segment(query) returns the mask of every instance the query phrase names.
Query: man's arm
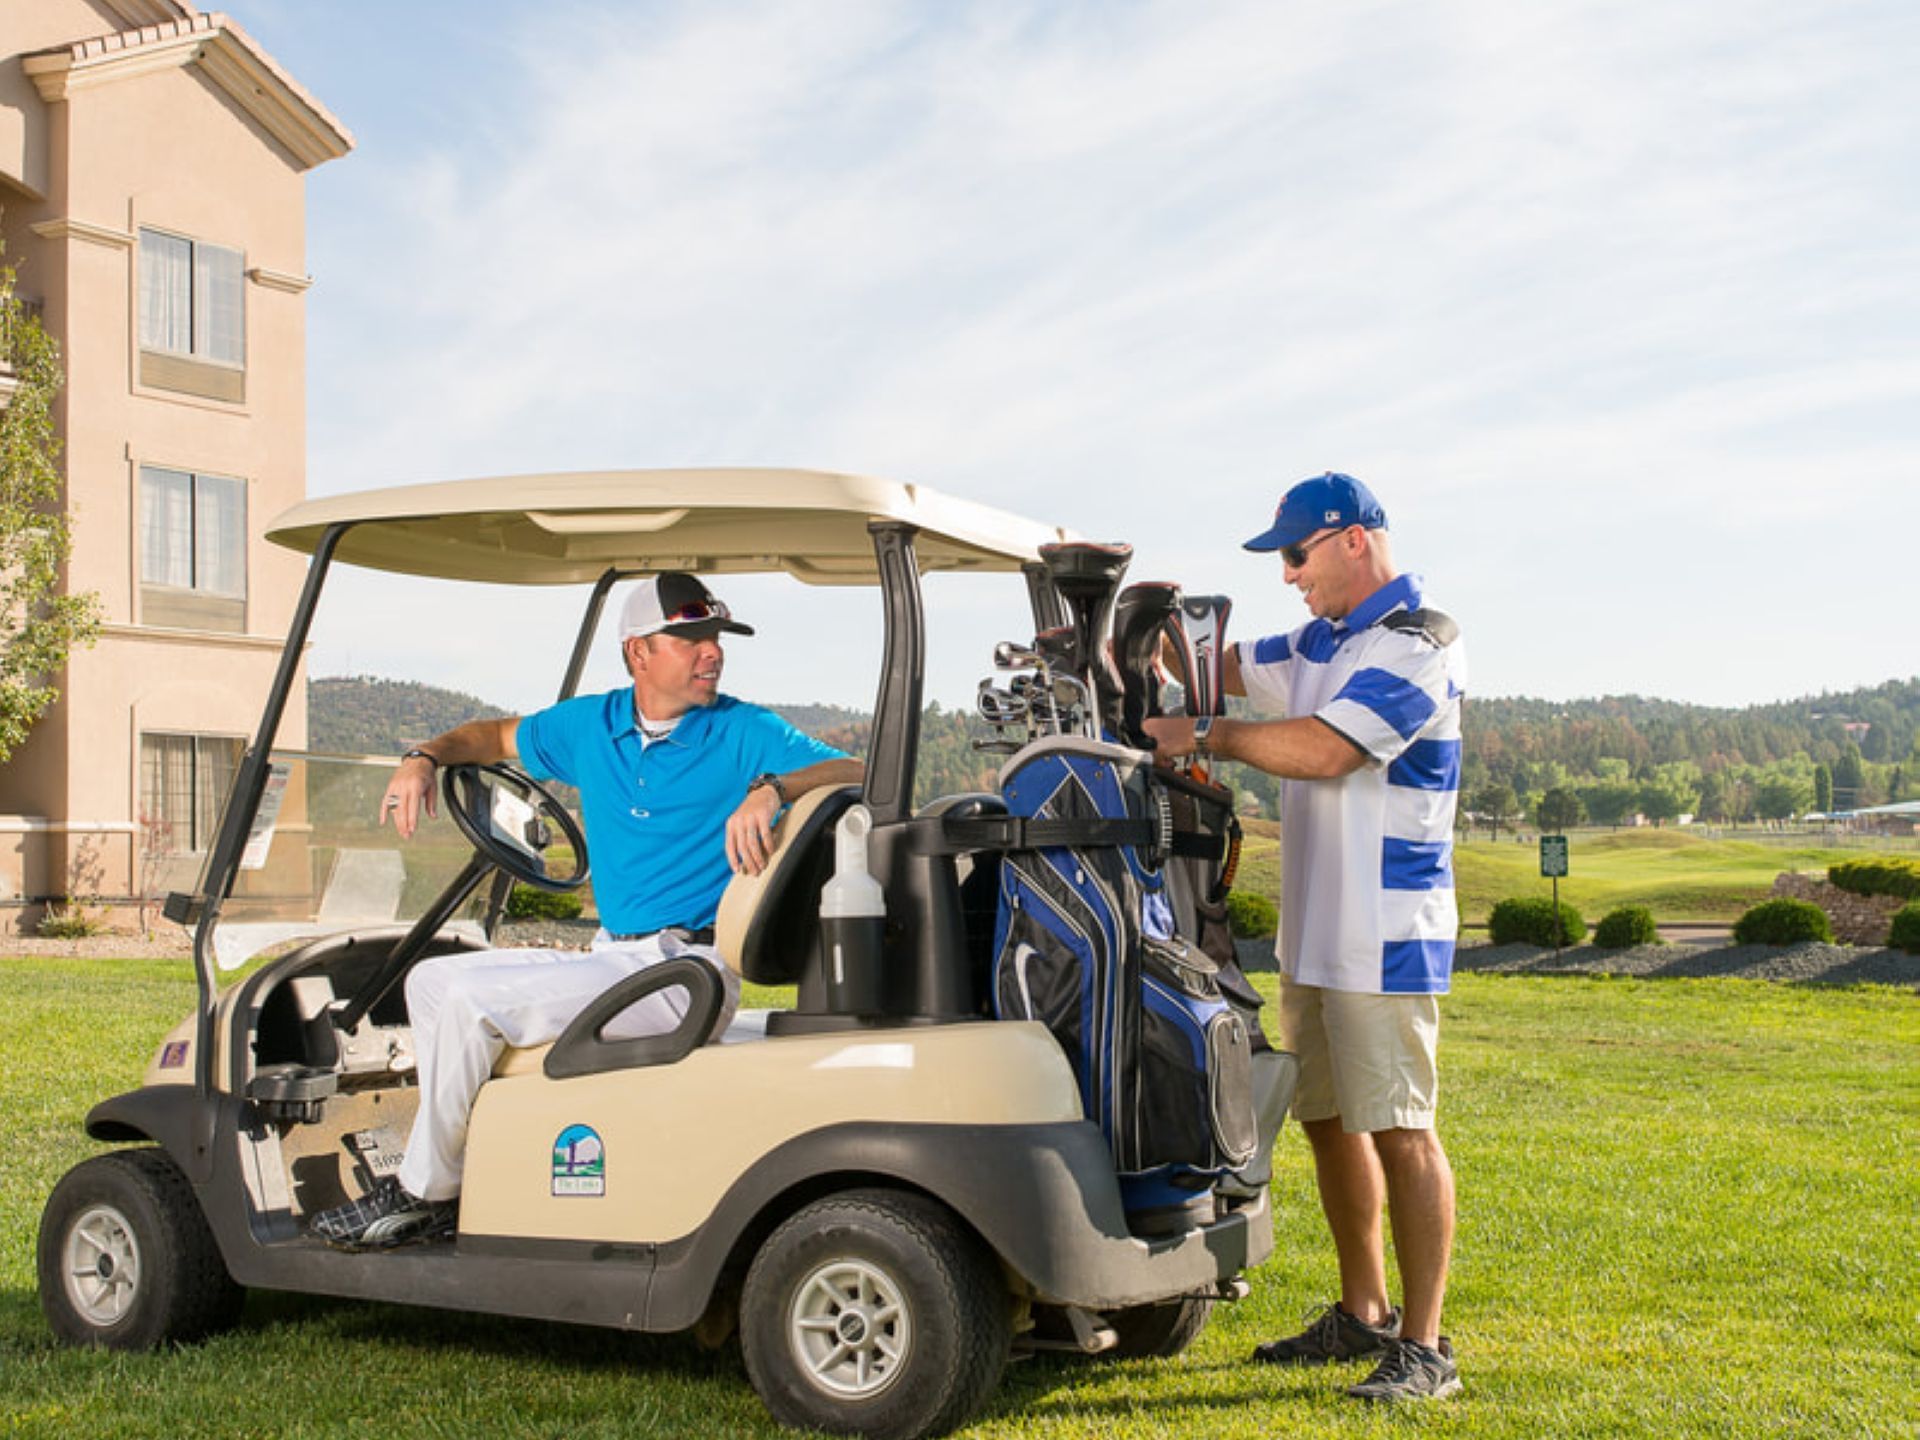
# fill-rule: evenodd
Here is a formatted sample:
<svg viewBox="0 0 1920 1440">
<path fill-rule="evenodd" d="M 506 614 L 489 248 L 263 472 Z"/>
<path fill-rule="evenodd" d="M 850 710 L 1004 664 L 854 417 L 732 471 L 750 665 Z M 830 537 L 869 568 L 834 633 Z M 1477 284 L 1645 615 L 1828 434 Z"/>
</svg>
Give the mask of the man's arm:
<svg viewBox="0 0 1920 1440">
<path fill-rule="evenodd" d="M 429 818 L 437 815 L 436 782 L 439 767 L 463 764 L 485 764 L 517 758 L 517 732 L 521 717 L 471 721 L 422 744 L 396 768 L 383 798 L 379 820 L 383 823 L 390 815 L 400 837 L 409 839 L 419 824 L 422 807 Z"/>
<path fill-rule="evenodd" d="M 1315 716 L 1270 721 L 1216 719 L 1210 732 L 1208 746 L 1211 756 L 1238 761 L 1283 778 L 1309 780 L 1340 778 L 1362 767 L 1369 758 L 1361 748 Z M 1155 717 L 1143 721 L 1162 758 L 1193 753 L 1193 720 L 1183 717 Z"/>
<path fill-rule="evenodd" d="M 779 776 L 779 790 L 784 792 L 785 801 L 772 785 L 750 790 L 726 824 L 726 845 L 729 864 L 734 870 L 756 875 L 763 870 L 773 849 L 773 821 L 784 804 L 789 804 L 815 789 L 863 783 L 865 764 L 854 758 L 837 758 L 817 762 Z"/>
</svg>

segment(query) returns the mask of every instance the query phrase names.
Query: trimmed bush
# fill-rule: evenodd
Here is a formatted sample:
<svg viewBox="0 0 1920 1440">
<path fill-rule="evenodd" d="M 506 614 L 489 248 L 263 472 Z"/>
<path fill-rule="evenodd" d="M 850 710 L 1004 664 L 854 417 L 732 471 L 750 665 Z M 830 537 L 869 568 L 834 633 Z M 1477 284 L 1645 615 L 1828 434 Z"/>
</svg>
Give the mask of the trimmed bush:
<svg viewBox="0 0 1920 1440">
<path fill-rule="evenodd" d="M 510 894 L 505 907 L 505 916 L 517 920 L 571 920 L 579 918 L 583 910 L 583 900 L 578 892 L 554 892 L 517 884 Z"/>
<path fill-rule="evenodd" d="M 1814 941 L 1831 943 L 1834 938 L 1829 918 L 1819 906 L 1803 900 L 1776 898 L 1761 903 L 1746 911 L 1733 927 L 1733 937 L 1736 943 L 1778 946 Z"/>
<path fill-rule="evenodd" d="M 1888 896 L 1905 899 L 1920 898 L 1920 862 L 1896 856 L 1882 856 L 1871 859 L 1843 862 L 1829 867 L 1827 879 L 1830 883 L 1847 892 L 1867 896 Z"/>
<path fill-rule="evenodd" d="M 1660 943 L 1657 926 L 1650 909 L 1643 905 L 1627 905 L 1611 911 L 1598 922 L 1594 930 L 1594 943 L 1601 948 L 1616 949 Z"/>
<path fill-rule="evenodd" d="M 1920 902 L 1908 904 L 1894 914 L 1891 920 L 1888 942 L 1889 947 L 1899 949 L 1909 954 L 1920 955 Z"/>
<path fill-rule="evenodd" d="M 1494 945 L 1522 943 L 1540 946 L 1579 944 L 1587 934 L 1587 925 L 1575 907 L 1563 900 L 1558 907 L 1559 939 L 1555 937 L 1555 908 L 1551 899 L 1543 897 L 1527 897 L 1502 900 L 1491 909 L 1489 916 L 1489 936 Z"/>
<path fill-rule="evenodd" d="M 1226 901 L 1228 920 L 1231 932 L 1236 939 L 1259 939 L 1272 937 L 1277 932 L 1278 910 L 1274 903 L 1262 895 L 1253 892 L 1234 890 L 1229 892 Z"/>
</svg>

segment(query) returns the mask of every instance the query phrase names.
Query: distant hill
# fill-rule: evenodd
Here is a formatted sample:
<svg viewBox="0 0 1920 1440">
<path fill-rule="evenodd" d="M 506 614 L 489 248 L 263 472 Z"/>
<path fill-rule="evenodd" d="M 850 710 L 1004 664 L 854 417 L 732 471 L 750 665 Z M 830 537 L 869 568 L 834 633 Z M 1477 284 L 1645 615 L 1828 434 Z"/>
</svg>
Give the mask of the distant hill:
<svg viewBox="0 0 1920 1440">
<path fill-rule="evenodd" d="M 1559 702 L 1517 696 L 1468 699 L 1461 773 L 1464 792 L 1505 785 L 1525 809 L 1550 786 L 1577 790 L 1592 814 L 1688 813 L 1744 819 L 1764 805 L 1768 785 L 1783 805 L 1790 790 L 1796 814 L 1814 806 L 1817 770 L 1835 808 L 1920 796 L 1920 677 L 1858 690 L 1728 710 L 1631 695 Z M 314 748 L 341 753 L 395 753 L 466 720 L 507 714 L 475 697 L 422 684 L 360 676 L 310 681 L 310 731 Z M 968 714 L 934 705 L 923 716 L 917 791 L 922 797 L 990 788 L 1002 757 L 973 748 L 985 729 Z M 871 715 L 839 705 L 774 705 L 796 727 L 858 756 L 867 753 Z M 1268 815 L 1277 814 L 1278 781 L 1240 767 L 1228 767 L 1224 777 Z M 1652 786 L 1667 802 L 1639 793 Z"/>
<path fill-rule="evenodd" d="M 499 717 L 509 713 L 469 695 L 424 684 L 365 676 L 317 678 L 309 681 L 309 743 L 314 750 L 338 754 L 395 754 L 471 719 Z"/>
</svg>

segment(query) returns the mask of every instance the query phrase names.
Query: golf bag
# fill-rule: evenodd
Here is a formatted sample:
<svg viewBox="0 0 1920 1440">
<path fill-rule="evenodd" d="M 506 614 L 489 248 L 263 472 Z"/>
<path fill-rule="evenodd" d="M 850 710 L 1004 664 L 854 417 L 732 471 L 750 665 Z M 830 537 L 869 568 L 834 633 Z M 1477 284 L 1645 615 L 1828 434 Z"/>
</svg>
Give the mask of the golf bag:
<svg viewBox="0 0 1920 1440">
<path fill-rule="evenodd" d="M 1011 759 L 999 778 L 1013 828 L 1000 868 L 990 1001 L 998 1019 L 1038 1019 L 1057 1037 L 1073 1065 L 1087 1117 L 1099 1125 L 1112 1149 L 1129 1211 L 1183 1204 L 1252 1157 L 1257 1141 L 1247 1018 L 1221 994 L 1219 962 L 1174 933 L 1162 874 L 1167 860 L 1194 838 L 1177 834 L 1164 779 L 1141 752 L 1073 735 L 1036 740 Z"/>
</svg>

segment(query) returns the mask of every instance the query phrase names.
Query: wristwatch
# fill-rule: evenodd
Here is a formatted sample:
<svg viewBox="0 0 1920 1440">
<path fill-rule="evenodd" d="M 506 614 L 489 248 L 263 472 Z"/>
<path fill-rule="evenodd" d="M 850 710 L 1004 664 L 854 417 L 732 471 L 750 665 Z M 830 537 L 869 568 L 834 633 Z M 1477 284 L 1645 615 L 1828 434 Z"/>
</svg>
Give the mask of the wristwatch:
<svg viewBox="0 0 1920 1440">
<path fill-rule="evenodd" d="M 749 794 L 762 787 L 769 787 L 773 789 L 782 807 L 789 804 L 789 798 L 781 777 L 773 772 L 765 772 L 755 777 L 746 788 Z"/>
<path fill-rule="evenodd" d="M 1195 757 L 1204 759 L 1210 755 L 1209 740 L 1216 717 L 1211 715 L 1204 715 L 1195 719 L 1193 725 L 1193 753 Z"/>
<path fill-rule="evenodd" d="M 436 771 L 440 766 L 438 759 L 430 753 L 418 747 L 406 750 L 401 757 L 402 762 L 415 758 L 425 758 Z"/>
</svg>

